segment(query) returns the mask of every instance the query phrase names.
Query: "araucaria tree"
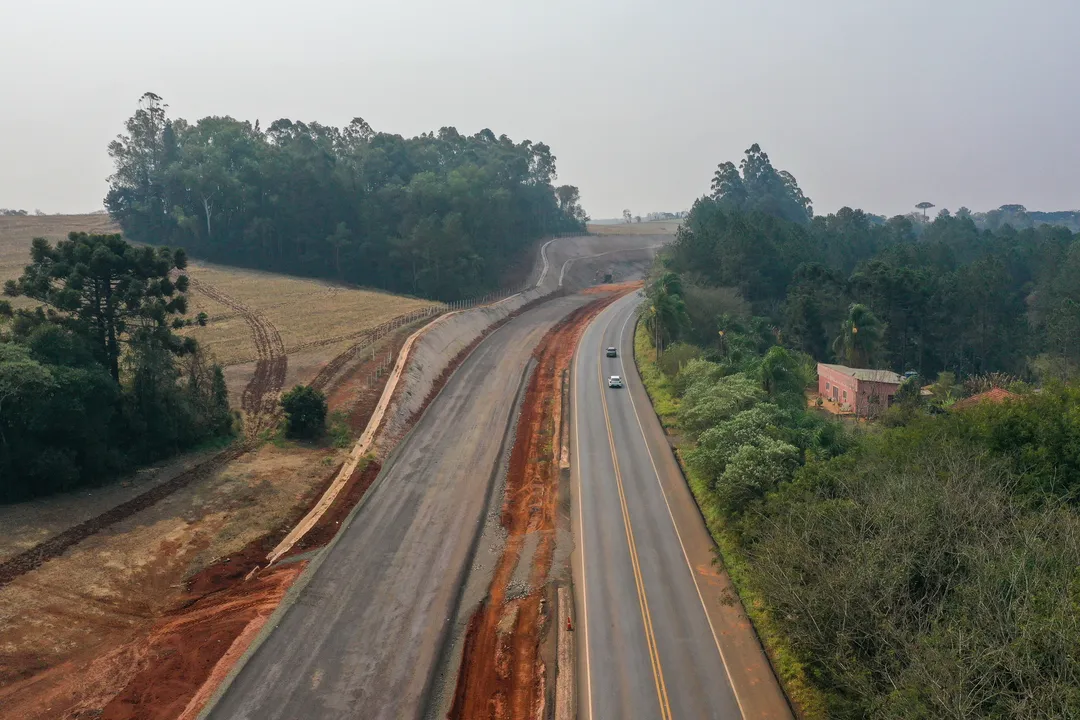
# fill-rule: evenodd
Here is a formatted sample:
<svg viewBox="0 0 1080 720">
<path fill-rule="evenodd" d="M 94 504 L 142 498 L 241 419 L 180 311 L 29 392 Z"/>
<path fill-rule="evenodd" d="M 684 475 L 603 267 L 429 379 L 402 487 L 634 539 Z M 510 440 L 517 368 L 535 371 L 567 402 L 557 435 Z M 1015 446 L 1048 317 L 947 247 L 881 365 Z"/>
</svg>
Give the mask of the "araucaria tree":
<svg viewBox="0 0 1080 720">
<path fill-rule="evenodd" d="M 9 295 L 24 295 L 47 304 L 61 313 L 63 322 L 76 327 L 94 341 L 95 349 L 117 383 L 120 379 L 121 346 L 138 334 L 168 343 L 176 340 L 169 331 L 171 319 L 185 312 L 188 278 L 182 274 L 171 280 L 170 272 L 186 268 L 186 257 L 183 250 L 131 246 L 118 234 L 108 235 L 71 233 L 67 240 L 59 241 L 54 248 L 43 238 L 34 239 L 31 252 L 32 261 L 18 281 L 7 281 L 4 292 Z"/>
<path fill-rule="evenodd" d="M 186 265 L 183 251 L 129 245 L 119 235 L 74 234 L 53 246 L 43 239 L 34 239 L 30 264 L 18 280 L 5 283 L 5 294 L 28 296 L 46 305 L 33 310 L 13 309 L 8 301 L 0 302 L 0 502 L 19 500 L 105 480 L 136 467 L 192 447 L 208 439 L 231 434 L 233 425 L 223 373 L 201 352 L 193 340 L 172 334 L 186 308 L 187 277 L 178 273 Z"/>
</svg>

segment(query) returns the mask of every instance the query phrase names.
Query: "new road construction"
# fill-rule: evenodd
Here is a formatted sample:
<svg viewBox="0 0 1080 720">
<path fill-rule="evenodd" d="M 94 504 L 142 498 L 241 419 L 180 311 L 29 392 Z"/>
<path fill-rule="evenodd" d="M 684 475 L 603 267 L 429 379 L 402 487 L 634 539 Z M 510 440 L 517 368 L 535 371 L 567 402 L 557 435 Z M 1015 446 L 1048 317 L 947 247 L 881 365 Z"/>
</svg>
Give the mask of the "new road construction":
<svg viewBox="0 0 1080 720">
<path fill-rule="evenodd" d="M 456 657 L 449 651 L 479 604 L 462 595 L 465 578 L 476 575 L 474 557 L 493 493 L 503 494 L 503 458 L 515 442 L 514 419 L 535 364 L 534 351 L 546 334 L 576 312 L 625 290 L 571 292 L 604 276 L 640 276 L 663 237 L 560 238 L 543 246 L 532 289 L 504 302 L 510 314 L 480 307 L 445 320 L 427 343 L 414 348 L 418 360 L 402 373 L 408 384 L 384 421 L 389 435 L 406 433 L 383 463 L 382 472 L 328 547 L 315 557 L 202 715 L 212 718 L 390 718 L 421 717 L 451 699 L 442 677 L 456 677 Z M 469 352 L 471 337 L 480 341 L 438 391 L 440 364 L 457 351 Z M 430 391 L 439 392 L 411 429 L 395 430 Z M 442 349 L 431 355 L 432 343 Z"/>
<path fill-rule="evenodd" d="M 399 371 L 410 392 L 390 402 L 385 427 L 402 437 L 383 462 L 382 471 L 326 549 L 317 554 L 202 714 L 213 719 L 372 718 L 655 718 L 789 718 L 790 709 L 751 627 L 714 560 L 714 547 L 633 367 L 632 333 L 640 286 L 625 282 L 643 271 L 658 243 L 636 238 L 634 248 L 615 238 L 576 238 L 544 244 L 531 288 L 502 309 L 480 308 L 442 319 L 416 351 L 413 368 Z M 465 355 L 448 379 L 438 380 L 423 364 L 454 353 Z M 426 394 L 437 393 L 412 427 L 393 431 Z M 609 389 L 608 376 L 621 375 L 626 386 Z M 595 284 L 616 274 L 624 284 Z"/>
</svg>

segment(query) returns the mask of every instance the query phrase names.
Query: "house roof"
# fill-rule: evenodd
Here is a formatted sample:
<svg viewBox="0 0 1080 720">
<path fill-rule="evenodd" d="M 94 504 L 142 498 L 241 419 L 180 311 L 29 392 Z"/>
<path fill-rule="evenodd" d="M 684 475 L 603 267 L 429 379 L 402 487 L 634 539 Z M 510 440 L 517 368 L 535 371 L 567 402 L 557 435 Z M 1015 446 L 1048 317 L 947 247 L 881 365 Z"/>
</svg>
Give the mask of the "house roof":
<svg viewBox="0 0 1080 720">
<path fill-rule="evenodd" d="M 960 410 L 974 406 L 984 401 L 1000 403 L 1006 400 L 1018 398 L 1017 395 L 1002 388 L 995 387 L 988 391 L 974 395 L 956 402 L 951 408 L 955 410 Z"/>
<path fill-rule="evenodd" d="M 818 365 L 850 376 L 860 381 L 879 382 L 899 385 L 903 382 L 903 378 L 896 373 L 887 370 L 852 368 L 842 365 L 832 364 L 820 363 Z"/>
</svg>

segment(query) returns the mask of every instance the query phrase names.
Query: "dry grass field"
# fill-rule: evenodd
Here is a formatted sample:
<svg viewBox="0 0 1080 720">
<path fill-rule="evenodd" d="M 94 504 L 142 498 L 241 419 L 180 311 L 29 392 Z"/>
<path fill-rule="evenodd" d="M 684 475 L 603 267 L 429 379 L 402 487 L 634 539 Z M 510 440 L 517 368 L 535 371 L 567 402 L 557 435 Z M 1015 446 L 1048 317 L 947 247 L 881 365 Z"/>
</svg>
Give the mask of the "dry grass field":
<svg viewBox="0 0 1080 720">
<path fill-rule="evenodd" d="M 278 331 L 287 354 L 317 346 L 333 345 L 355 337 L 359 331 L 376 326 L 392 318 L 432 304 L 431 301 L 366 290 L 343 287 L 325 282 L 196 262 L 191 262 L 188 269 L 189 276 L 198 282 L 189 296 L 189 317 L 205 311 L 210 318 L 206 327 L 194 327 L 185 331 L 211 350 L 219 362 L 227 366 L 257 360 L 257 353 L 244 313 L 208 295 L 200 289 L 207 285 L 222 293 L 238 305 L 259 313 Z"/>
<path fill-rule="evenodd" d="M 588 224 L 588 230 L 591 234 L 604 235 L 674 235 L 681 224 L 680 220 L 651 222 L 607 224 Z"/>
<path fill-rule="evenodd" d="M 257 361 L 259 355 L 250 315 L 256 313 L 273 334 L 276 330 L 286 354 L 317 347 L 340 346 L 366 329 L 431 303 L 424 300 L 374 291 L 344 287 L 325 282 L 192 261 L 187 272 L 196 283 L 189 295 L 189 318 L 205 311 L 210 319 L 206 327 L 194 327 L 185 331 L 197 339 L 225 366 Z M 44 237 L 53 241 L 65 238 L 70 231 L 113 232 L 119 231 L 106 214 L 0 217 L 0 283 L 17 277 L 29 260 L 29 248 L 34 237 Z M 13 304 L 17 307 L 31 307 L 36 302 L 19 297 Z"/>
<path fill-rule="evenodd" d="M 9 279 L 15 279 L 21 274 L 23 267 L 29 263 L 29 250 L 33 237 L 45 237 L 53 241 L 66 238 L 69 232 L 82 231 L 102 233 L 119 231 L 107 214 L 86 215 L 10 216 L 0 216 L 0 284 Z M 16 298 L 12 304 L 16 307 L 30 307 L 37 303 L 25 298 Z"/>
</svg>

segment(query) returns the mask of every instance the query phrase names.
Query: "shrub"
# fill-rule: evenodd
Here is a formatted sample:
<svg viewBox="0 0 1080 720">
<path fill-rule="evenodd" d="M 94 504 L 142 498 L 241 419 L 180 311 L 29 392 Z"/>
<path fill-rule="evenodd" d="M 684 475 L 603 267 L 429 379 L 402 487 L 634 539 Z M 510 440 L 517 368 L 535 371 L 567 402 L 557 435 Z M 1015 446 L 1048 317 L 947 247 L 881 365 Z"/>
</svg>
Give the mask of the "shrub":
<svg viewBox="0 0 1080 720">
<path fill-rule="evenodd" d="M 682 343 L 676 343 L 665 350 L 661 356 L 658 364 L 662 372 L 669 378 L 673 378 L 690 362 L 701 357 L 701 350 L 695 346 Z"/>
<path fill-rule="evenodd" d="M 319 437 L 325 429 L 328 408 L 324 394 L 320 391 L 309 386 L 298 385 L 281 397 L 281 404 L 286 417 L 286 435 L 291 438 L 302 439 L 313 439 Z"/>
</svg>

